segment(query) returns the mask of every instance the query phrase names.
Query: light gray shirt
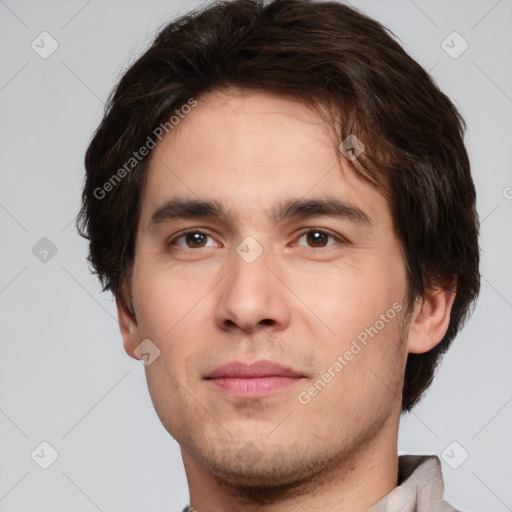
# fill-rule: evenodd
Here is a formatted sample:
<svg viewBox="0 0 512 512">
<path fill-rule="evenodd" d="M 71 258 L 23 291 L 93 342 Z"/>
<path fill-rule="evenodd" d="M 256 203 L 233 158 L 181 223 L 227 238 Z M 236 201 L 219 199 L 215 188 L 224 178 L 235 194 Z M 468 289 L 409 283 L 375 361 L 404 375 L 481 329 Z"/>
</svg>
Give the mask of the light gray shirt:
<svg viewBox="0 0 512 512">
<path fill-rule="evenodd" d="M 393 491 L 370 508 L 367 512 L 457 512 L 457 510 L 443 500 L 444 485 L 439 458 L 435 456 L 404 455 L 399 457 L 399 485 Z"/>
<path fill-rule="evenodd" d="M 398 479 L 399 485 L 394 490 L 371 507 L 367 512 L 459 512 L 443 500 L 444 485 L 439 458 L 435 456 L 404 455 L 399 457 L 399 472 Z M 187 506 L 182 512 L 196 512 L 195 510 Z"/>
</svg>

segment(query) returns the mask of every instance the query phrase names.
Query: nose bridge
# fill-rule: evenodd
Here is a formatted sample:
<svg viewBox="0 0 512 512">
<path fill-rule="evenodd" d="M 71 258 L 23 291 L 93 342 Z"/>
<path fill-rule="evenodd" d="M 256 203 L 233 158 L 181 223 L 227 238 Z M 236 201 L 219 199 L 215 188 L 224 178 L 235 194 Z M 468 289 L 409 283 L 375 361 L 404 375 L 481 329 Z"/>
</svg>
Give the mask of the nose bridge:
<svg viewBox="0 0 512 512">
<path fill-rule="evenodd" d="M 258 310 L 263 313 L 263 305 L 268 303 L 274 291 L 271 281 L 272 274 L 269 269 L 272 264 L 271 250 L 268 245 L 264 246 L 253 237 L 248 236 L 236 247 L 232 258 L 232 262 L 234 266 L 232 273 L 230 286 L 228 291 L 237 304 L 244 305 L 248 312 L 253 308 L 255 315 Z"/>
<path fill-rule="evenodd" d="M 224 330 L 237 327 L 245 331 L 253 331 L 264 326 L 270 326 L 274 329 L 282 329 L 288 324 L 290 315 L 286 301 L 284 285 L 275 277 L 274 260 L 270 247 L 264 246 L 252 236 L 248 236 L 236 247 L 231 257 L 232 269 L 226 280 L 217 306 L 216 319 L 218 326 Z"/>
</svg>

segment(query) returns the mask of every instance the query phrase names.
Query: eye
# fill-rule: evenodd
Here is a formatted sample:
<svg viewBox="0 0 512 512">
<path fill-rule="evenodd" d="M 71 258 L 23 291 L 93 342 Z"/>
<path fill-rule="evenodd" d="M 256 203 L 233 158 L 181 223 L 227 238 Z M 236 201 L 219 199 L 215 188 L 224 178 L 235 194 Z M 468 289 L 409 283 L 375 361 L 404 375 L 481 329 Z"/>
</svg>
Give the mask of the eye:
<svg viewBox="0 0 512 512">
<path fill-rule="evenodd" d="M 186 249 L 199 249 L 205 247 L 212 246 L 216 245 L 214 239 L 209 235 L 201 231 L 197 230 L 190 230 L 182 232 L 173 238 L 168 242 L 168 246 L 177 246 Z M 208 239 L 212 239 L 213 243 L 207 244 Z"/>
<path fill-rule="evenodd" d="M 303 245 L 299 242 L 304 239 L 309 247 L 314 248 L 321 248 L 325 247 L 329 245 L 333 245 L 337 242 L 342 242 L 341 238 L 323 230 L 319 229 L 310 229 L 307 231 L 303 232 L 297 240 L 297 245 Z M 330 238 L 331 242 L 328 242 Z"/>
</svg>

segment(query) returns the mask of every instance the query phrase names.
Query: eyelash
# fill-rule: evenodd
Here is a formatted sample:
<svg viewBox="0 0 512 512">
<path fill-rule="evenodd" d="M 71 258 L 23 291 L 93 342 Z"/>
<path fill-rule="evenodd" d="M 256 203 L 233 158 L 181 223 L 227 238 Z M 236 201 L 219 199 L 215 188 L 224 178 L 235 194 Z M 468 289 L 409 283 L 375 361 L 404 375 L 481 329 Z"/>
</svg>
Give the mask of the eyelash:
<svg viewBox="0 0 512 512">
<path fill-rule="evenodd" d="M 319 232 L 335 240 L 341 244 L 345 244 L 349 242 L 346 239 L 340 235 L 337 235 L 327 230 L 319 228 L 306 228 L 300 232 L 296 238 L 296 240 L 300 240 L 306 234 Z M 213 236 L 199 229 L 193 228 L 184 230 L 179 233 L 170 239 L 167 243 L 167 247 L 172 247 L 176 242 L 178 240 L 185 237 L 187 234 L 194 233 L 198 233 L 214 239 Z M 319 249 L 323 249 L 336 244 L 329 244 L 329 242 L 326 246 L 316 247 L 306 247 L 309 249 L 314 250 Z M 188 247 L 180 247 L 180 249 L 195 251 L 199 249 L 203 249 L 205 247 L 200 247 L 195 249 Z"/>
</svg>

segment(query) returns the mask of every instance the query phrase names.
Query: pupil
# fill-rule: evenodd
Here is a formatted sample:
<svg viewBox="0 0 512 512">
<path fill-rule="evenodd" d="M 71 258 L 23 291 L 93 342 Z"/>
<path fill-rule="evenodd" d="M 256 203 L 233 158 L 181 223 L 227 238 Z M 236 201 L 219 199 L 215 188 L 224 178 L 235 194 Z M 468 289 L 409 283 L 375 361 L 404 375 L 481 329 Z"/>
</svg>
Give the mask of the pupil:
<svg viewBox="0 0 512 512">
<path fill-rule="evenodd" d="M 321 232 L 310 232 L 308 236 L 311 243 L 316 246 L 325 246 L 326 238 L 325 234 Z"/>
</svg>

